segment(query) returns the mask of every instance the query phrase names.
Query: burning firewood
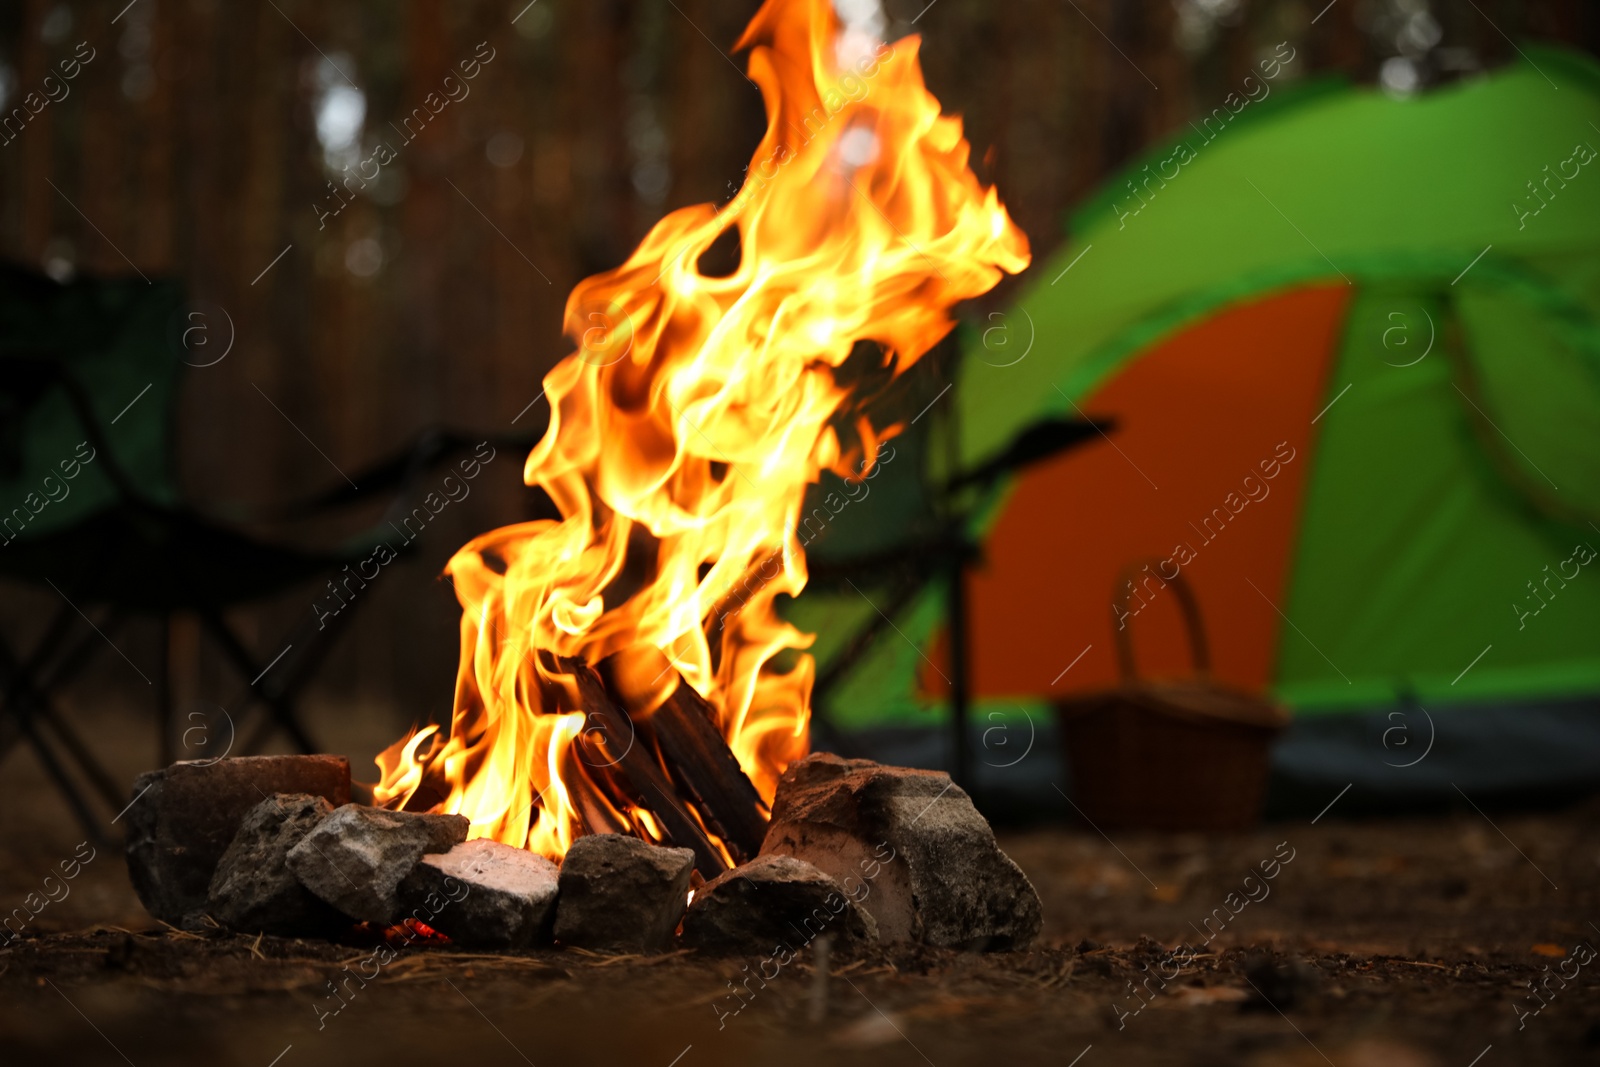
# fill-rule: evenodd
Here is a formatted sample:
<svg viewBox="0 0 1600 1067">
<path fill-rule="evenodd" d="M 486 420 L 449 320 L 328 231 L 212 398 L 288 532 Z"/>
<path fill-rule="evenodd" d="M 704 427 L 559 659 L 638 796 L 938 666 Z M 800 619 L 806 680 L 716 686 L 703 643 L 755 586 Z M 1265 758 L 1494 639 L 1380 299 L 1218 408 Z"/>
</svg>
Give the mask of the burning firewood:
<svg viewBox="0 0 1600 1067">
<path fill-rule="evenodd" d="M 653 709 L 639 703 L 649 695 L 632 692 L 620 676 L 615 657 L 602 661 L 599 672 L 609 692 L 619 698 L 635 716 L 645 721 L 663 762 L 709 828 L 718 835 L 736 862 L 744 862 L 755 857 L 766 832 L 767 808 L 726 742 L 714 708 L 690 687 L 668 663 L 656 676 L 671 671 L 671 693 Z M 701 871 L 708 878 L 719 872 Z"/>
<path fill-rule="evenodd" d="M 581 662 L 563 661 L 560 666 L 574 677 L 582 695 L 586 727 L 579 740 L 586 764 L 595 768 L 616 766 L 623 774 L 665 832 L 665 843 L 686 847 L 694 853 L 696 869 L 711 877 L 729 868 L 727 860 L 708 835 L 705 828 L 679 796 L 657 753 L 652 736 L 612 697 L 598 673 Z"/>
</svg>

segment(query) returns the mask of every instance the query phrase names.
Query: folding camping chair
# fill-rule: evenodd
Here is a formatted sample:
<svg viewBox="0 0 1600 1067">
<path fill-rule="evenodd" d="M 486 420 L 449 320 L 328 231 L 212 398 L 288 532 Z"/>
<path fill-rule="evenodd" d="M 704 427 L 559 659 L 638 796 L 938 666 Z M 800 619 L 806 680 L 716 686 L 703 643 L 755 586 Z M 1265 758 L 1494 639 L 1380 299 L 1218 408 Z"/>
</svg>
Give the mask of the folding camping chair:
<svg viewBox="0 0 1600 1067">
<path fill-rule="evenodd" d="M 102 826 L 73 773 L 115 813 L 127 801 L 124 791 L 58 709 L 53 695 L 94 657 L 115 649 L 117 632 L 135 616 L 153 617 L 160 623 L 162 653 L 151 677 L 128 661 L 155 693 L 162 763 L 173 759 L 174 723 L 166 653 L 174 614 L 192 613 L 246 685 L 234 712 L 259 703 L 267 716 L 242 748 L 247 752 L 277 729 L 301 751 L 315 751 L 315 743 L 296 715 L 296 700 L 354 614 L 350 610 L 319 620 L 309 613 L 289 635 L 254 654 L 225 619 L 226 610 L 279 592 L 363 560 L 382 539 L 383 524 L 343 545 L 315 552 L 263 540 L 204 515 L 181 499 L 174 465 L 175 405 L 182 363 L 172 324 L 182 326 L 183 292 L 175 282 L 80 280 L 63 286 L 29 271 L 0 266 L 0 575 L 49 590 L 61 602 L 35 648 L 23 654 L 0 634 L 0 760 L 22 742 L 29 746 L 87 830 L 99 837 Z M 370 491 L 396 490 L 396 507 L 419 470 L 465 444 L 458 438 L 432 432 L 371 472 Z M 310 508 L 355 503 L 369 492 L 334 493 Z"/>
</svg>

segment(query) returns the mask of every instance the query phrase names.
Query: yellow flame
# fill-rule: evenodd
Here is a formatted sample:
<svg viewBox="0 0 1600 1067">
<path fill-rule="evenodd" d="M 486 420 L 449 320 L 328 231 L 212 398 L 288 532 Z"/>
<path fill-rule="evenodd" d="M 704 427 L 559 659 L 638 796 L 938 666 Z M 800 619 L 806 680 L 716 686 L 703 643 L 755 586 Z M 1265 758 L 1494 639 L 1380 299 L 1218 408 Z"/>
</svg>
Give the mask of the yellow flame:
<svg viewBox="0 0 1600 1067">
<path fill-rule="evenodd" d="M 860 341 L 875 342 L 893 373 L 904 371 L 952 328 L 949 308 L 1028 265 L 1028 246 L 991 189 L 972 175 L 959 119 L 944 115 L 922 82 L 916 36 L 885 45 L 841 24 L 828 0 L 767 0 L 739 41 L 765 100 L 769 125 L 738 196 L 724 208 L 695 204 L 663 217 L 622 266 L 579 283 L 568 299 L 564 326 L 580 346 L 544 378 L 551 424 L 526 461 L 525 481 L 548 492 L 563 518 L 495 529 L 466 544 L 446 566 L 462 605 L 462 654 L 450 735 L 441 742 L 429 727 L 381 757 L 378 802 L 465 814 L 478 835 L 560 856 L 585 827 L 578 794 L 590 776 L 575 740 L 586 726 L 582 697 L 551 655 L 598 663 L 607 656 L 662 655 L 715 710 L 728 746 L 769 802 L 782 769 L 806 751 L 812 662 L 803 652 L 813 639 L 779 618 L 773 601 L 802 592 L 808 573 L 796 530 L 806 488 L 827 468 L 847 476 L 865 469 L 889 434 L 858 417 L 850 444 L 834 428 L 851 397 L 834 375 Z M 739 234 L 739 266 L 726 277 L 701 273 L 700 258 L 731 228 Z M 646 811 L 626 813 L 639 832 L 660 840 L 661 829 Z"/>
</svg>

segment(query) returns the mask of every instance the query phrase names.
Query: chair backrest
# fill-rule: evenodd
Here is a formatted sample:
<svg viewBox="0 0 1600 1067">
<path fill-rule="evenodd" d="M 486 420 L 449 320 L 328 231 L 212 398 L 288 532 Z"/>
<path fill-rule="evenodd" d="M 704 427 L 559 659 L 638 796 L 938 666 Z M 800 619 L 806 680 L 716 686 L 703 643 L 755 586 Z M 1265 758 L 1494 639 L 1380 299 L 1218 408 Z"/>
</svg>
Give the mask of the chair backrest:
<svg viewBox="0 0 1600 1067">
<path fill-rule="evenodd" d="M 107 508 L 133 502 L 159 506 L 176 504 L 179 495 L 173 448 L 175 402 L 181 368 L 184 295 L 180 283 L 167 280 L 81 278 L 64 284 L 16 266 L 0 266 L 0 551 L 13 540 L 37 538 L 75 524 Z"/>
</svg>

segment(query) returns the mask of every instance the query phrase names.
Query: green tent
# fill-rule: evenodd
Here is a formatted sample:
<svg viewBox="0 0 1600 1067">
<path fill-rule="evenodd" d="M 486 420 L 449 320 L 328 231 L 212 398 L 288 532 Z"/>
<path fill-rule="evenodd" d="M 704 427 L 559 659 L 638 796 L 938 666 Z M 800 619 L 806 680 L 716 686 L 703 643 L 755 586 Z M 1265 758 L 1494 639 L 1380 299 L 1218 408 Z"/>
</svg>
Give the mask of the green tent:
<svg viewBox="0 0 1600 1067">
<path fill-rule="evenodd" d="M 913 427 L 873 497 L 841 516 L 817 548 L 822 561 L 890 544 L 904 533 L 931 473 L 982 465 L 1043 417 L 1087 415 L 1116 422 L 1106 441 L 1038 464 L 964 502 L 971 535 L 984 547 L 969 583 L 971 674 L 980 726 L 1039 711 L 1052 698 L 1114 682 L 1117 623 L 1133 623 L 1141 662 L 1157 673 L 1182 670 L 1180 628 L 1151 576 L 1181 573 L 1199 592 L 1218 678 L 1274 693 L 1301 721 L 1404 706 L 1514 708 L 1587 699 L 1600 691 L 1600 497 L 1600 165 L 1600 66 L 1569 53 L 1529 48 L 1526 62 L 1413 99 L 1328 83 L 1276 89 L 1258 102 L 1222 107 L 1126 168 L 1075 214 L 1066 245 L 1031 269 L 1032 284 L 1014 308 L 970 331 L 950 417 Z M 822 713 L 839 728 L 937 724 L 944 706 L 946 585 L 926 582 L 910 597 L 858 581 L 853 589 L 820 585 L 793 607 L 797 623 L 817 630 Z M 1108 607 L 1113 588 L 1129 565 L 1138 587 L 1124 616 Z M 857 635 L 889 614 L 870 643 Z"/>
</svg>

